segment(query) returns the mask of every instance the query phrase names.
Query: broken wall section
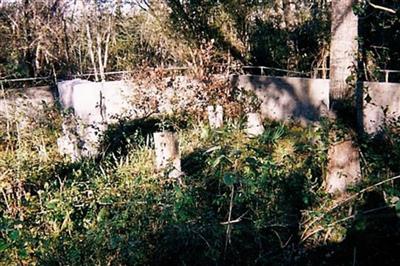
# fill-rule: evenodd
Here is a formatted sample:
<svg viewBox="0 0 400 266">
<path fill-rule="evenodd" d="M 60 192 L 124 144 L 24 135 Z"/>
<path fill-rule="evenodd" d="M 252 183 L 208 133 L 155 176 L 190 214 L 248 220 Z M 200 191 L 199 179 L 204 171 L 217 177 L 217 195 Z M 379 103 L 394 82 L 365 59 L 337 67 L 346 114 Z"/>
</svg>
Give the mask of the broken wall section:
<svg viewBox="0 0 400 266">
<path fill-rule="evenodd" d="M 72 160 L 76 160 L 82 157 L 89 157 L 98 154 L 99 141 L 101 136 L 107 128 L 108 124 L 117 122 L 120 116 L 130 116 L 132 111 L 129 102 L 132 93 L 130 84 L 124 81 L 100 82 L 92 82 L 85 80 L 76 79 L 76 80 L 63 81 L 58 83 L 58 91 L 60 104 L 66 111 L 64 117 L 64 122 L 62 128 L 63 136 L 58 139 L 59 153 L 71 156 Z"/>
<path fill-rule="evenodd" d="M 74 161 L 83 157 L 95 156 L 99 150 L 99 141 L 109 124 L 114 124 L 121 120 L 131 120 L 159 114 L 171 114 L 183 112 L 190 110 L 200 110 L 204 108 L 208 101 L 206 96 L 202 88 L 203 84 L 197 81 L 183 76 L 172 78 L 167 78 L 160 81 L 160 84 L 142 84 L 129 81 L 94 82 L 78 79 L 60 82 L 58 84 L 59 100 L 64 110 L 70 109 L 72 114 L 66 115 L 63 127 L 63 136 L 58 140 L 59 150 L 62 154 L 70 155 Z"/>
</svg>

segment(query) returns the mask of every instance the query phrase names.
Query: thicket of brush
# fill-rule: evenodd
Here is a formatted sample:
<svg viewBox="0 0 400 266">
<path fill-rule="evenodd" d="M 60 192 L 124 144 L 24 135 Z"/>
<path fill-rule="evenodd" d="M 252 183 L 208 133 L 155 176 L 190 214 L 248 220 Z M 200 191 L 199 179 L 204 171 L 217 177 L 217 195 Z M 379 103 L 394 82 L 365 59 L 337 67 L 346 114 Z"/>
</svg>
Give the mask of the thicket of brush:
<svg viewBox="0 0 400 266">
<path fill-rule="evenodd" d="M 341 198 L 334 199 L 323 191 L 323 180 L 328 144 L 352 133 L 340 125 L 324 120 L 317 126 L 302 127 L 265 121 L 266 132 L 257 138 L 248 138 L 243 131 L 243 120 L 239 118 L 228 121 L 225 127 L 217 130 L 210 129 L 204 122 L 185 118 L 185 123 L 178 123 L 182 117 L 176 117 L 174 125 L 179 137 L 184 175 L 180 180 L 169 179 L 167 173 L 155 173 L 152 134 L 155 120 L 132 121 L 113 127 L 104 138 L 113 148 L 95 158 L 72 162 L 57 154 L 56 139 L 60 134 L 61 118 L 56 107 L 45 107 L 41 116 L 29 117 L 14 115 L 2 118 L 0 133 L 0 264 L 7 265 L 231 265 L 313 265 L 317 264 L 346 265 L 356 260 L 358 265 L 385 262 L 389 264 L 398 261 L 399 233 L 399 222 L 396 215 L 399 208 L 399 183 L 393 177 L 400 172 L 400 137 L 394 130 L 388 130 L 385 139 L 370 141 L 360 139 L 362 154 L 363 182 Z M 394 129 L 399 129 L 398 123 L 393 122 Z"/>
</svg>

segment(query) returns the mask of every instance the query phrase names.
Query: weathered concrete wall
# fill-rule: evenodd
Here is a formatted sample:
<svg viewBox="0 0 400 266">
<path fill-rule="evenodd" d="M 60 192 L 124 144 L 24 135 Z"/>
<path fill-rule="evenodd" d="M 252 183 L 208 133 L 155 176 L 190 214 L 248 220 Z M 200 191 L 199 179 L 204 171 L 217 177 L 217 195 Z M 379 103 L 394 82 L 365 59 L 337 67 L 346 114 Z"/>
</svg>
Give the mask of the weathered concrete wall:
<svg viewBox="0 0 400 266">
<path fill-rule="evenodd" d="M 263 118 L 284 121 L 293 119 L 302 123 L 308 123 L 318 121 L 320 117 L 328 113 L 329 101 L 329 80 L 286 77 L 273 77 L 263 76 L 242 75 L 230 77 L 232 86 L 256 92 L 255 93 L 261 101 L 261 111 Z"/>
<path fill-rule="evenodd" d="M 140 118 L 155 113 L 165 113 L 184 112 L 191 108 L 201 109 L 203 105 L 206 105 L 207 101 L 202 95 L 199 83 L 186 77 L 177 77 L 168 79 L 160 80 L 160 84 L 138 84 L 126 81 L 98 82 L 93 82 L 77 79 L 58 83 L 59 100 L 62 106 L 66 109 L 70 108 L 73 109 L 74 118 L 78 121 L 66 121 L 63 130 L 64 135 L 58 142 L 61 153 L 68 154 L 74 159 L 87 156 L 95 155 L 97 149 L 99 138 L 109 124 L 115 123 L 120 119 L 131 119 Z"/>
<path fill-rule="evenodd" d="M 361 96 L 363 99 L 363 104 L 359 111 L 361 111 L 361 114 L 359 114 L 360 124 L 363 125 L 364 131 L 369 134 L 374 135 L 380 132 L 385 123 L 393 119 L 397 119 L 400 115 L 400 84 L 396 83 L 364 82 Z"/>
<path fill-rule="evenodd" d="M 191 108 L 197 108 L 196 110 L 204 110 L 209 103 L 207 97 L 203 94 L 203 85 L 198 82 L 194 82 L 185 77 L 179 77 L 165 81 L 165 85 L 161 85 L 161 89 L 155 85 L 143 86 L 124 81 L 118 81 L 98 83 L 82 80 L 63 81 L 58 84 L 59 101 L 65 109 L 73 108 L 75 115 L 80 121 L 75 131 L 79 133 L 85 139 L 93 141 L 98 139 L 98 130 L 102 131 L 106 128 L 106 124 L 115 123 L 120 117 L 131 118 L 142 117 L 150 113 L 159 112 L 181 112 Z M 315 122 L 328 113 L 329 99 L 329 80 L 285 77 L 275 77 L 243 75 L 230 77 L 232 86 L 254 92 L 261 101 L 260 111 L 263 117 L 283 121 L 293 119 L 302 123 Z M 367 134 L 376 134 L 380 132 L 382 126 L 389 120 L 400 116 L 400 83 L 387 83 L 365 82 L 361 96 L 363 100 L 359 108 L 359 122 Z M 53 93 L 49 87 L 37 87 L 21 90 L 8 90 L 0 96 L 0 116 L 18 111 L 19 114 L 30 114 L 34 116 L 41 109 L 43 102 L 50 104 L 55 103 Z M 88 142 L 87 150 L 96 147 Z M 64 150 L 73 149 L 67 145 Z M 77 148 L 76 142 L 73 146 Z"/>
<path fill-rule="evenodd" d="M 43 86 L 41 87 L 34 87 L 23 89 L 8 89 L 0 92 L 0 117 L 15 116 L 15 115 L 22 116 L 37 117 L 42 111 L 45 104 L 50 106 L 55 103 L 53 92 L 49 86 Z"/>
<path fill-rule="evenodd" d="M 57 83 L 58 97 L 61 104 L 63 108 L 73 108 L 73 102 L 72 97 L 74 90 L 74 86 L 85 83 L 90 83 L 90 81 L 79 79 L 74 79 L 76 80 L 72 80 L 62 81 Z"/>
<path fill-rule="evenodd" d="M 59 82 L 58 87 L 59 101 L 64 109 L 72 108 L 74 117 L 65 117 L 63 128 L 63 135 L 58 141 L 60 153 L 70 155 L 74 161 L 82 157 L 86 157 L 96 155 L 98 151 L 99 137 L 107 128 L 106 124 L 115 123 L 122 116 L 128 116 L 132 107 L 130 103 L 133 88 L 130 83 L 123 81 L 101 82 L 93 82 L 78 79 L 67 81 Z"/>
<path fill-rule="evenodd" d="M 111 123 L 116 121 L 118 116 L 129 113 L 130 106 L 129 101 L 132 94 L 132 86 L 130 83 L 123 81 L 99 82 L 97 83 L 78 79 L 75 80 L 59 82 L 58 85 L 59 100 L 64 108 L 72 108 L 76 116 L 86 123 L 100 122 Z"/>
<path fill-rule="evenodd" d="M 18 103 L 18 102 L 27 103 L 34 107 L 40 108 L 44 103 L 49 104 L 54 104 L 54 99 L 52 91 L 49 86 L 43 86 L 41 87 L 33 87 L 22 89 L 8 89 L 0 92 L 1 97 L 0 98 L 0 112 L 3 113 L 6 105 L 14 105 Z"/>
<path fill-rule="evenodd" d="M 291 119 L 305 123 L 316 121 L 322 116 L 328 114 L 329 98 L 329 79 L 315 79 L 284 77 L 275 77 L 261 76 L 243 75 L 241 76 L 232 76 L 231 79 L 232 86 L 249 90 L 254 91 L 258 97 L 262 101 L 261 110 L 263 117 L 271 119 L 283 121 Z M 362 83 L 361 103 L 357 109 L 359 124 L 367 134 L 375 135 L 380 132 L 385 123 L 400 116 L 400 83 L 367 82 Z"/>
<path fill-rule="evenodd" d="M 73 108 L 76 115 L 85 121 L 104 121 L 108 123 L 112 123 L 117 121 L 117 117 L 123 116 L 127 118 L 142 117 L 152 113 L 170 113 L 184 111 L 188 108 L 195 108 L 199 109 L 207 104 L 207 101 L 199 88 L 203 85 L 197 81 L 183 76 L 173 78 L 168 78 L 160 81 L 160 84 L 143 84 L 126 81 L 94 82 L 79 79 L 60 82 L 58 84 L 59 100 L 64 108 Z"/>
</svg>

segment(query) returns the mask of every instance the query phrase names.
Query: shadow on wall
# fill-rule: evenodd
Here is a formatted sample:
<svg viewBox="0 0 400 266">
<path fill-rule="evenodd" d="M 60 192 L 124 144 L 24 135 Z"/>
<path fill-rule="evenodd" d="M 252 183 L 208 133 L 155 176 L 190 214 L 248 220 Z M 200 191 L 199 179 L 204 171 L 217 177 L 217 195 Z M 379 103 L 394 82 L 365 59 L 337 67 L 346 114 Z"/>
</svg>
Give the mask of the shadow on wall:
<svg viewBox="0 0 400 266">
<path fill-rule="evenodd" d="M 358 111 L 359 128 L 364 130 L 365 133 L 372 135 L 378 135 L 382 133 L 384 125 L 385 126 L 392 120 L 397 119 L 400 115 L 400 105 L 398 104 L 400 101 L 400 83 L 365 82 L 363 82 L 365 83 L 359 84 L 357 94 L 358 98 L 357 102 L 359 106 Z"/>
<path fill-rule="evenodd" d="M 153 133 L 159 130 L 159 125 L 161 121 L 158 119 L 138 119 L 130 121 L 121 121 L 116 124 L 110 125 L 104 133 L 101 141 L 100 150 L 100 154 L 106 155 L 112 153 L 122 156 L 127 154 L 130 149 L 131 148 L 136 146 L 149 144 Z"/>
<path fill-rule="evenodd" d="M 292 119 L 303 124 L 307 124 L 319 121 L 321 117 L 328 115 L 329 111 L 329 80 L 317 79 L 282 77 L 255 76 L 249 75 L 235 75 L 231 77 L 231 83 L 233 87 L 242 88 L 249 91 L 253 91 L 261 101 L 261 113 L 263 117 L 274 120 L 285 121 Z"/>
<path fill-rule="evenodd" d="M 102 138 L 100 141 L 100 154 L 106 155 L 112 153 L 119 156 L 127 154 L 132 148 L 136 148 L 139 146 L 148 146 L 153 145 L 153 136 L 154 132 L 169 131 L 175 132 L 179 128 L 183 128 L 187 127 L 187 121 L 179 120 L 173 122 L 175 123 L 165 123 L 161 117 L 157 117 L 148 117 L 129 120 L 121 120 L 116 123 L 108 125 L 106 131 L 102 134 Z"/>
<path fill-rule="evenodd" d="M 231 85 L 236 88 L 241 88 L 255 92 L 261 102 L 261 113 L 264 118 L 281 121 L 286 121 L 292 119 L 303 124 L 318 122 L 321 117 L 332 115 L 329 109 L 329 79 L 316 79 L 285 77 L 275 77 L 251 75 L 233 75 L 231 78 Z M 347 103 L 347 108 L 344 108 L 337 116 L 346 121 L 350 125 L 358 128 L 358 132 L 364 132 L 370 135 L 379 135 L 387 124 L 400 116 L 400 105 L 396 104 L 400 101 L 400 83 L 361 82 L 357 84 L 355 97 L 356 103 L 356 109 L 353 108 L 353 98 Z M 353 112 L 356 110 L 357 115 Z"/>
</svg>

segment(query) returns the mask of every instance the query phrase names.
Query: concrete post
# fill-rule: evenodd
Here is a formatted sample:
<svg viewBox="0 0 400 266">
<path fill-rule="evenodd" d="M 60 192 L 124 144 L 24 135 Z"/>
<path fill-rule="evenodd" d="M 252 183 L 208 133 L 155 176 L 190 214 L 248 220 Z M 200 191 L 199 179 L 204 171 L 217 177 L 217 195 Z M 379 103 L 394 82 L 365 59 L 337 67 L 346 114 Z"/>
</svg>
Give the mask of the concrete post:
<svg viewBox="0 0 400 266">
<path fill-rule="evenodd" d="M 214 106 L 208 106 L 207 108 L 209 124 L 211 128 L 219 128 L 223 126 L 223 107 L 219 105 L 217 105 L 214 109 Z"/>
<path fill-rule="evenodd" d="M 164 131 L 162 132 L 158 132 L 154 133 L 154 137 L 156 160 L 156 171 L 162 171 L 168 169 L 173 169 L 169 172 L 168 176 L 172 178 L 177 178 L 182 175 L 181 168 L 181 161 L 179 149 L 179 145 L 177 137 L 175 133 L 171 132 Z"/>
<path fill-rule="evenodd" d="M 249 137 L 255 137 L 260 135 L 263 134 L 264 130 L 262 123 L 261 115 L 258 113 L 248 113 L 247 116 L 247 125 L 245 131 Z"/>
</svg>

